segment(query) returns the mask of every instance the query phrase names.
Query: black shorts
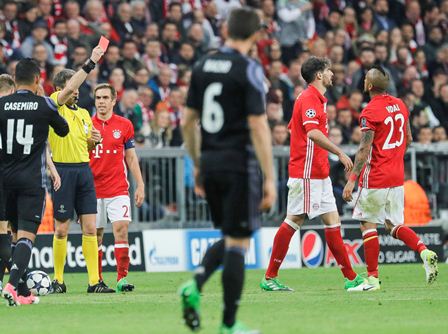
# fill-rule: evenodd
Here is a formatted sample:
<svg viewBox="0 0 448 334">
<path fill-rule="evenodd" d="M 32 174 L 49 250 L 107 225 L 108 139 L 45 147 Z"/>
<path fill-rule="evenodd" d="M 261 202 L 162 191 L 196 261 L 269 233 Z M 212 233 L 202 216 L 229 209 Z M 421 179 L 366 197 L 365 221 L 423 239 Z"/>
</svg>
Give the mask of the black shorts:
<svg viewBox="0 0 448 334">
<path fill-rule="evenodd" d="M 46 200 L 46 192 L 44 188 L 32 188 L 30 189 L 5 189 L 6 206 L 5 211 L 5 218 L 11 223 L 11 228 L 15 233 L 19 230 L 23 230 L 28 232 L 37 233 L 38 228 L 44 215 Z"/>
<path fill-rule="evenodd" d="M 5 211 L 5 200 L 6 202 L 5 195 L 5 191 L 3 187 L 3 170 L 0 166 L 0 221 L 4 221 L 6 220 Z"/>
<path fill-rule="evenodd" d="M 59 221 L 65 221 L 73 218 L 75 211 L 78 216 L 86 214 L 97 214 L 97 202 L 93 177 L 91 170 L 88 163 L 65 164 L 55 163 L 56 168 L 61 178 L 61 188 L 57 191 L 53 192 L 53 196 L 54 218 Z"/>
<path fill-rule="evenodd" d="M 262 177 L 261 172 L 256 161 L 251 161 L 247 173 L 229 172 L 210 172 L 202 175 L 207 200 L 215 227 L 221 228 L 224 236 L 229 236 L 239 238 L 251 236 L 253 232 L 260 228 L 261 222 L 261 214 L 259 207 L 262 197 Z"/>
</svg>

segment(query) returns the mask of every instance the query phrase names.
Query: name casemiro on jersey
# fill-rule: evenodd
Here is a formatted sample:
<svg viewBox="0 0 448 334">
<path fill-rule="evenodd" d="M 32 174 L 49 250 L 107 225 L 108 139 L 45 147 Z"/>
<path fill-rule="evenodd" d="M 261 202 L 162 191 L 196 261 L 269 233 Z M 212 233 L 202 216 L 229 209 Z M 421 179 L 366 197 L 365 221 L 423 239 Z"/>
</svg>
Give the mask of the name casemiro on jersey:
<svg viewBox="0 0 448 334">
<path fill-rule="evenodd" d="M 37 110 L 38 108 L 38 102 L 6 102 L 4 106 L 4 110 Z"/>
</svg>

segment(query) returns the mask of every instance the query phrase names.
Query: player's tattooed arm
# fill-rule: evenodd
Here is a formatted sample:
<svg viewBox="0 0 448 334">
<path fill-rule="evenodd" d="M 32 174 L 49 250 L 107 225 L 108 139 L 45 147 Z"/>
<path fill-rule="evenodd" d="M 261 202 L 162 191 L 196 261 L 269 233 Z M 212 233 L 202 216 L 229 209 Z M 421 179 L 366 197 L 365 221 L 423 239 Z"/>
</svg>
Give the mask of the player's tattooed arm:
<svg viewBox="0 0 448 334">
<path fill-rule="evenodd" d="M 367 160 L 371 149 L 374 137 L 374 131 L 370 130 L 367 130 L 362 132 L 362 136 L 360 144 L 360 146 L 357 153 L 356 154 L 354 165 L 352 172 L 354 174 L 357 176 L 359 175 Z"/>
<path fill-rule="evenodd" d="M 406 150 L 409 147 L 413 140 L 410 124 L 409 120 L 407 120 L 406 125 Z"/>
</svg>

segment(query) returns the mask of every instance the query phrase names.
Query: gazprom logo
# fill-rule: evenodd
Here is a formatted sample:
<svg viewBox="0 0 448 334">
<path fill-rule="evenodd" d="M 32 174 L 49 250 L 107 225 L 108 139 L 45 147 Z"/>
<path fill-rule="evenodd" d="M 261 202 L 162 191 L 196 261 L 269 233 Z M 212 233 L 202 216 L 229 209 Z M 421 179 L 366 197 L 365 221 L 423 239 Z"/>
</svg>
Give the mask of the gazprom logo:
<svg viewBox="0 0 448 334">
<path fill-rule="evenodd" d="M 324 253 L 323 244 L 322 240 L 318 233 L 314 231 L 310 230 L 305 233 L 302 238 L 302 255 L 303 261 L 306 266 L 310 268 L 314 268 L 320 266 L 322 262 Z"/>
<path fill-rule="evenodd" d="M 165 266 L 172 265 L 177 265 L 179 262 L 179 257 L 175 256 L 161 256 L 161 255 L 157 253 L 157 248 L 155 244 L 150 248 L 149 255 L 149 260 L 151 265 Z"/>
</svg>

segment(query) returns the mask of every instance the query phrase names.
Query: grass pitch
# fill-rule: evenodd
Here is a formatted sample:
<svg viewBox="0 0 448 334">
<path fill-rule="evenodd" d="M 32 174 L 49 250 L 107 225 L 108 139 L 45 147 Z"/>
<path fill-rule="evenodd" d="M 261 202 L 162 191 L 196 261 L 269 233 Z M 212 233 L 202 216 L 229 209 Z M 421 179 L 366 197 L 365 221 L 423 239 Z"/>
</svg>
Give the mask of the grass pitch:
<svg viewBox="0 0 448 334">
<path fill-rule="evenodd" d="M 258 286 L 263 271 L 247 271 L 245 291 L 238 317 L 251 327 L 258 328 L 265 334 L 330 333 L 394 333 L 448 333 L 448 266 L 441 263 L 438 281 L 432 287 L 424 284 L 424 272 L 420 265 L 390 265 L 381 267 L 382 291 L 348 294 L 342 289 L 343 284 L 339 270 L 335 268 L 288 270 L 281 271 L 281 280 L 295 289 L 294 293 L 263 293 Z M 0 318 L 6 333 L 96 333 L 119 333 L 174 334 L 190 333 L 181 321 L 180 302 L 175 290 L 185 280 L 191 277 L 191 273 L 130 273 L 129 280 L 137 286 L 134 292 L 126 294 L 104 295 L 86 295 L 87 274 L 67 274 L 65 278 L 68 289 L 68 294 L 43 296 L 39 305 L 23 306 L 14 309 L 0 304 Z M 202 333 L 216 333 L 220 322 L 222 305 L 221 300 L 220 272 L 205 287 L 202 302 Z M 106 282 L 112 283 L 115 277 L 114 273 L 105 273 Z"/>
</svg>

